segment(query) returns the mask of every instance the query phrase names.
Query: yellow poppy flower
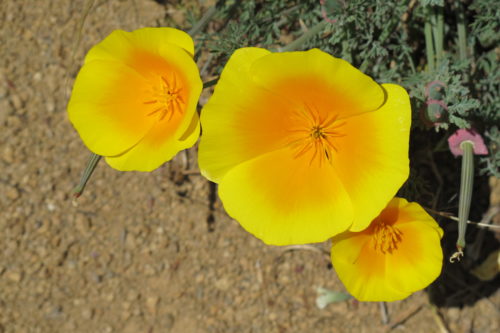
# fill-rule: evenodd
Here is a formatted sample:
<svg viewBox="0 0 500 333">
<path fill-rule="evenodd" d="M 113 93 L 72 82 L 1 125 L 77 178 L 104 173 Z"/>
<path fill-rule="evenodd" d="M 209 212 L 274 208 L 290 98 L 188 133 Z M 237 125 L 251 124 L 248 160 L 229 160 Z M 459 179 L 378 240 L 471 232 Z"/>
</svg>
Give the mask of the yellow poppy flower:
<svg viewBox="0 0 500 333">
<path fill-rule="evenodd" d="M 196 106 L 202 87 L 198 69 L 193 59 L 194 45 L 190 36 L 184 32 L 173 28 L 143 28 L 132 32 L 116 30 L 89 51 L 82 67 L 76 78 L 68 107 L 69 118 L 85 144 L 92 152 L 106 157 L 107 164 L 119 170 L 128 170 L 151 171 L 170 159 L 179 151 L 192 146 L 199 136 L 199 122 Z"/>
<path fill-rule="evenodd" d="M 437 278 L 441 272 L 443 256 L 440 241 L 443 235 L 443 231 L 418 203 L 408 203 L 404 198 L 394 198 L 368 228 L 360 232 L 346 232 L 333 237 L 331 255 L 333 265 L 340 279 L 351 294 L 360 301 L 393 301 L 405 298 L 414 292 L 425 288 Z"/>
<path fill-rule="evenodd" d="M 225 67 L 212 97 L 204 107 L 201 116 L 203 132 L 199 148 L 199 164 L 202 174 L 219 185 L 219 194 L 227 212 L 247 230 L 268 244 L 281 245 L 320 242 L 346 230 L 362 231 L 382 210 L 407 178 L 409 171 L 408 149 L 410 120 L 409 97 L 403 88 L 393 84 L 380 85 L 342 59 L 337 59 L 317 49 L 301 52 L 272 53 L 261 48 L 241 48 L 232 55 Z"/>
</svg>

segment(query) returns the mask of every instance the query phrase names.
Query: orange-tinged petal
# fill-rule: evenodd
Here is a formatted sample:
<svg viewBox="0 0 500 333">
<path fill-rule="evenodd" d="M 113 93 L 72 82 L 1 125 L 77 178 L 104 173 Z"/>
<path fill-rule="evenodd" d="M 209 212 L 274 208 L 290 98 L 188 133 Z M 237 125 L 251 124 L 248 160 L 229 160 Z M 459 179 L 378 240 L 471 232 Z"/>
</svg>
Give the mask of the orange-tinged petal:
<svg viewBox="0 0 500 333">
<path fill-rule="evenodd" d="M 427 224 L 430 227 L 435 229 L 439 234 L 440 239 L 443 235 L 443 232 L 441 228 L 439 228 L 433 218 L 417 203 L 413 202 L 409 202 L 403 198 L 395 198 L 399 200 L 391 200 L 387 206 L 380 215 L 381 218 L 385 220 L 397 220 L 399 226 L 402 227 L 402 224 L 415 222 Z"/>
<path fill-rule="evenodd" d="M 334 237 L 332 241 L 331 257 L 333 265 L 339 278 L 352 296 L 361 301 L 393 301 L 405 298 L 412 293 L 409 291 L 403 291 L 396 289 L 387 281 L 386 274 L 386 261 L 384 256 L 375 252 L 371 249 L 370 236 L 361 233 L 354 237 L 351 232 L 347 232 Z"/>
<path fill-rule="evenodd" d="M 414 221 L 416 222 L 402 224 L 398 226 L 405 239 L 400 245 L 394 255 L 387 256 L 386 260 L 387 278 L 387 282 L 396 289 L 413 292 L 420 290 L 426 287 L 440 275 L 442 266 L 443 256 L 440 244 L 440 240 L 442 232 L 436 225 L 434 228 L 427 225 L 421 221 Z"/>
<path fill-rule="evenodd" d="M 442 231 L 434 220 L 416 203 L 409 203 L 404 199 L 395 197 L 367 229 L 360 232 L 346 232 L 333 237 L 331 257 L 333 265 L 340 279 L 351 294 L 359 300 L 364 301 L 392 301 L 402 299 L 414 292 L 427 286 L 439 276 L 442 265 L 442 251 L 440 245 Z M 410 221 L 411 216 L 416 216 L 423 219 Z"/>
<path fill-rule="evenodd" d="M 198 115 L 195 111 L 193 115 L 189 126 L 179 139 L 174 138 L 177 130 L 172 122 L 158 122 L 139 143 L 123 154 L 115 157 L 106 157 L 106 162 L 112 167 L 121 171 L 128 171 L 132 170 L 141 171 L 151 171 L 157 168 L 166 161 L 174 157 L 177 152 L 188 148 L 194 145 L 199 137 L 200 129 Z M 142 157 L 147 156 L 147 158 Z"/>
<path fill-rule="evenodd" d="M 264 154 L 264 155 L 239 165 L 228 172 L 223 178 L 219 185 L 219 194 L 228 214 L 240 222 L 245 229 L 268 244 L 279 245 L 318 242 L 326 240 L 330 235 L 338 233 L 348 228 L 351 222 L 353 213 L 351 207 L 349 198 L 336 174 L 329 168 L 322 168 L 318 165 L 308 165 L 308 163 L 297 163 L 287 148 Z"/>
<path fill-rule="evenodd" d="M 216 87 L 216 90 L 235 89 L 234 93 L 235 93 L 245 96 L 247 88 L 243 85 L 242 87 L 242 82 L 253 84 L 251 68 L 253 63 L 258 59 L 270 54 L 272 53 L 265 49 L 253 47 L 239 48 L 233 53 L 222 71 L 219 82 Z M 215 101 L 219 102 L 216 97 Z"/>
<path fill-rule="evenodd" d="M 239 96 L 232 93 L 233 89 L 226 89 L 224 95 L 224 102 L 218 95 L 214 94 L 215 98 L 205 105 L 201 113 L 201 120 L 203 128 L 203 138 L 200 142 L 198 161 L 202 174 L 210 180 L 219 182 L 230 169 L 242 163 L 260 155 L 276 150 L 281 149 L 287 145 L 287 133 L 286 128 L 282 126 L 283 120 L 283 111 L 289 109 L 287 101 L 277 99 L 266 91 L 249 85 L 247 92 Z"/>
<path fill-rule="evenodd" d="M 250 71 L 254 82 L 286 99 L 293 101 L 298 104 L 315 105 L 316 108 L 336 113 L 340 119 L 368 111 L 374 111 L 382 105 L 385 99 L 384 92 L 380 85 L 367 76 L 343 59 L 335 58 L 328 54 L 317 49 L 313 49 L 306 51 L 277 53 L 257 59 L 253 64 Z"/>
<path fill-rule="evenodd" d="M 87 64 L 80 71 L 75 82 L 72 95 L 68 105 L 68 113 L 70 121 L 79 133 L 86 146 L 94 153 L 107 156 L 120 154 L 138 142 L 154 125 L 155 119 L 147 116 L 148 111 L 145 107 L 144 102 L 150 99 L 148 93 L 149 83 L 135 71 L 120 63 L 107 61 L 99 61 Z"/>
<path fill-rule="evenodd" d="M 180 30 L 166 27 L 160 28 L 143 28 L 130 32 L 119 30 L 115 30 L 102 41 L 91 49 L 86 56 L 85 63 L 96 60 L 106 60 L 117 61 L 122 63 L 129 64 L 130 58 L 130 54 L 139 49 L 146 52 L 164 56 L 160 50 L 165 45 L 171 45 L 185 50 L 192 58 L 194 54 L 194 44 L 192 38 L 186 33 Z"/>
<path fill-rule="evenodd" d="M 236 165 L 260 155 L 283 147 L 284 129 L 280 126 L 283 116 L 283 111 L 290 107 L 286 101 L 276 98 L 268 92 L 255 86 L 250 79 L 249 67 L 254 60 L 271 53 L 266 50 L 258 48 L 243 48 L 234 52 L 222 72 L 214 93 L 201 112 L 201 120 L 203 131 L 203 138 L 200 142 L 198 161 L 202 174 L 210 180 L 218 182 L 227 171 Z"/>
<path fill-rule="evenodd" d="M 383 208 L 397 192 L 409 175 L 409 162 L 408 153 L 411 118 L 411 111 L 408 94 L 402 87 L 391 84 L 384 84 L 383 87 L 387 93 L 387 100 L 377 111 L 364 113 L 347 119 L 340 130 L 343 136 L 336 138 L 338 153 L 334 155 L 332 163 L 347 191 L 352 201 L 353 208 L 356 212 L 350 231 L 359 231 L 365 229 L 371 221 Z"/>
</svg>

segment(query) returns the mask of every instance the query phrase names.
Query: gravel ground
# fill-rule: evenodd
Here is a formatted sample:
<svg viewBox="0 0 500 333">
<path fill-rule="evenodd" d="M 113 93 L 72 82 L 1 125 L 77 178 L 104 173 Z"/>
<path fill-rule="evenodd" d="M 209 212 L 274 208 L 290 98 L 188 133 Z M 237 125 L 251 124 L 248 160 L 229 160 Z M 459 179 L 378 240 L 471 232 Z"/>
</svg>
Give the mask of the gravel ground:
<svg viewBox="0 0 500 333">
<path fill-rule="evenodd" d="M 380 304 L 350 301 L 330 305 L 322 311 L 315 306 L 316 287 L 344 290 L 330 266 L 326 253 L 329 249 L 329 243 L 316 245 L 317 250 L 280 248 L 265 245 L 244 231 L 224 213 L 219 202 L 214 199 L 214 188 L 196 173 L 195 149 L 180 154 L 170 163 L 151 173 L 120 173 L 101 163 L 96 170 L 87 190 L 76 203 L 72 202 L 71 193 L 89 154 L 67 119 L 65 108 L 74 78 L 87 50 L 116 28 L 131 30 L 141 27 L 161 24 L 165 17 L 180 23 L 185 15 L 181 5 L 162 5 L 150 0 L 95 1 L 79 34 L 81 22 L 91 1 L 75 0 L 0 0 L 0 333 L 111 332 L 387 332 L 500 332 L 499 313 L 500 296 L 497 292 L 468 306 L 436 309 L 431 306 L 426 292 L 419 292 L 403 301 L 387 304 L 388 319 L 385 323 Z"/>
</svg>

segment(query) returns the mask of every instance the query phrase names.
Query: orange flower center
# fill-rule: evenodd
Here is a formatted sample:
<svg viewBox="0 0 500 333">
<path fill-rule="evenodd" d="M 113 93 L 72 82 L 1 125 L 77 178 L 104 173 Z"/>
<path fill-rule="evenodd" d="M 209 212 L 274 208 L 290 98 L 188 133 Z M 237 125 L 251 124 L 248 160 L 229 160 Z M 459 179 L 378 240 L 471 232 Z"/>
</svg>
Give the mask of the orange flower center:
<svg viewBox="0 0 500 333">
<path fill-rule="evenodd" d="M 176 75 L 172 73 L 168 78 L 164 76 L 160 76 L 159 84 L 152 87 L 152 94 L 154 99 L 145 102 L 143 103 L 152 105 L 156 108 L 146 115 L 151 116 L 156 114 L 160 114 L 159 121 L 163 120 L 168 115 L 168 120 L 171 120 L 175 113 L 182 114 L 185 103 L 181 95 L 182 87 L 177 83 Z"/>
<path fill-rule="evenodd" d="M 330 114 L 326 116 L 322 116 L 317 109 L 306 106 L 304 109 L 294 112 L 292 118 L 294 126 L 288 131 L 292 133 L 288 144 L 294 151 L 294 158 L 298 158 L 302 156 L 309 156 L 310 160 L 310 165 L 315 161 L 319 162 L 320 166 L 327 161 L 331 163 L 333 153 L 338 150 L 334 142 L 334 138 L 344 136 L 337 130 L 346 123 L 338 121 L 336 115 Z"/>
<path fill-rule="evenodd" d="M 382 222 L 378 222 L 375 227 L 373 237 L 373 241 L 374 249 L 383 253 L 384 254 L 388 252 L 390 253 L 397 249 L 399 243 L 401 242 L 403 234 L 399 229 L 389 224 Z"/>
</svg>

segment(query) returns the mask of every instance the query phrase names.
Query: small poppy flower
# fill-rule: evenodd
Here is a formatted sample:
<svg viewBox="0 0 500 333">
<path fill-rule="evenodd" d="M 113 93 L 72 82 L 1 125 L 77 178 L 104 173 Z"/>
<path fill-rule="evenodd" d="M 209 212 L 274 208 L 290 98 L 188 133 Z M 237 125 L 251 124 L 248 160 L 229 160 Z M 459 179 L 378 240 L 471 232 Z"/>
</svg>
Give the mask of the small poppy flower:
<svg viewBox="0 0 500 333">
<path fill-rule="evenodd" d="M 387 204 L 407 178 L 409 171 L 408 149 L 410 120 L 410 107 L 408 94 L 402 87 L 392 84 L 380 85 L 342 59 L 338 59 L 317 49 L 301 52 L 272 53 L 261 48 L 241 48 L 233 54 L 224 68 L 213 95 L 201 112 L 203 132 L 199 148 L 199 164 L 202 174 L 210 180 L 219 184 L 219 195 L 227 212 L 247 230 L 268 244 L 281 245 L 320 242 L 346 230 L 359 231 L 365 229 Z"/>
<path fill-rule="evenodd" d="M 170 159 L 179 151 L 192 146 L 199 136 L 199 122 L 196 106 L 202 87 L 198 69 L 193 59 L 194 45 L 190 36 L 184 32 L 173 28 L 143 28 L 130 32 L 116 30 L 89 51 L 83 65 L 76 78 L 68 107 L 69 118 L 85 144 L 94 153 L 106 157 L 106 162 L 115 169 L 123 170 L 151 171 Z"/>
<path fill-rule="evenodd" d="M 351 295 L 361 301 L 393 301 L 405 298 L 414 292 L 425 288 L 437 278 L 441 272 L 443 256 L 440 241 L 443 235 L 443 231 L 434 220 L 419 204 L 407 202 L 404 198 L 394 198 L 368 228 L 360 232 L 346 232 L 333 237 L 331 255 L 332 263 L 339 277 Z"/>
</svg>

